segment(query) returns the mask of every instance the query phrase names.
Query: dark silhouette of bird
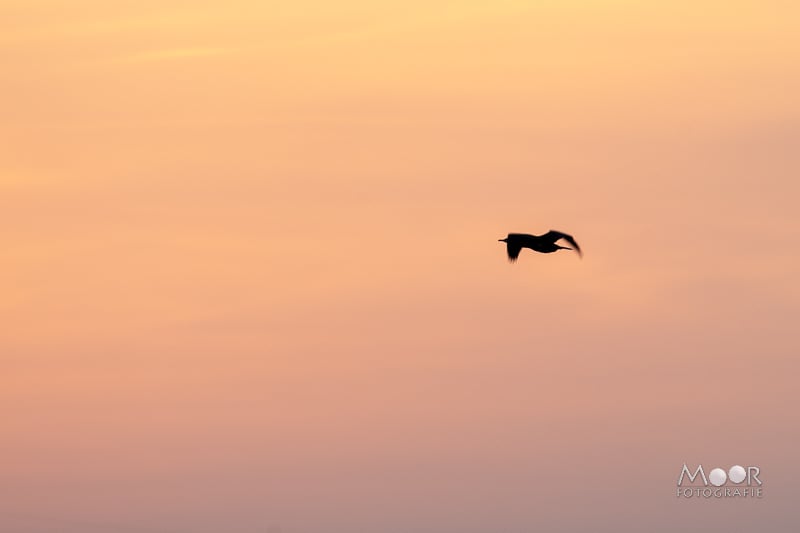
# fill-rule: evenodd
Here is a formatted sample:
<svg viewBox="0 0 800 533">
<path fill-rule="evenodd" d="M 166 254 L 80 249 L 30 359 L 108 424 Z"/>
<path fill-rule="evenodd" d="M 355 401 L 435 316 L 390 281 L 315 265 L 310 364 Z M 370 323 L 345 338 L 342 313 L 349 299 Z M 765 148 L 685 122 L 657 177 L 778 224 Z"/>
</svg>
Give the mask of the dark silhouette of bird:
<svg viewBox="0 0 800 533">
<path fill-rule="evenodd" d="M 561 249 L 574 250 L 582 257 L 582 253 L 578 244 L 572 236 L 555 230 L 551 230 L 545 234 L 538 236 L 527 234 L 513 233 L 509 233 L 506 239 L 499 239 L 499 242 L 506 242 L 508 258 L 510 262 L 516 261 L 522 249 L 527 248 L 540 253 L 551 253 Z M 571 244 L 572 248 L 556 244 L 556 242 L 563 239 Z"/>
</svg>

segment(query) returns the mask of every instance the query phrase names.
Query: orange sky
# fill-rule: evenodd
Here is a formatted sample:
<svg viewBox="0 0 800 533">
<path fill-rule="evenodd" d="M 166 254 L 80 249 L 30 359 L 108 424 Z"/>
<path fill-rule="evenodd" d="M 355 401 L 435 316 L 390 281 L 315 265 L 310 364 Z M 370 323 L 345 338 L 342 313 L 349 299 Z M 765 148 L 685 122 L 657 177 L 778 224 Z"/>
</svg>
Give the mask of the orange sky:
<svg viewBox="0 0 800 533">
<path fill-rule="evenodd" d="M 653 532 L 753 526 L 762 531 L 787 531 L 796 522 L 797 371 L 799 305 L 800 83 L 799 6 L 792 2 L 671 1 L 321 2 L 5 1 L 0 6 L 0 225 L 3 245 L 0 312 L 0 412 L 5 427 L 0 444 L 0 529 L 22 533 L 59 531 L 347 533 L 535 531 Z M 760 501 L 675 501 L 674 488 L 682 463 L 762 465 L 766 496 Z M 540 233 L 552 228 L 574 234 L 586 254 L 523 255 L 510 266 L 497 239 L 512 231 Z"/>
</svg>

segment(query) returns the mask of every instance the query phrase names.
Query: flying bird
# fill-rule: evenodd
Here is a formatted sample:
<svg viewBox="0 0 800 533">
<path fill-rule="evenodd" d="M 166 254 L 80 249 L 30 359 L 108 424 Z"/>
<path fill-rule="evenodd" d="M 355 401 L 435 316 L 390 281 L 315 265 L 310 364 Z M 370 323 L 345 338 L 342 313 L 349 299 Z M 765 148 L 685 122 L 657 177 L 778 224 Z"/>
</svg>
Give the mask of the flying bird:
<svg viewBox="0 0 800 533">
<path fill-rule="evenodd" d="M 545 234 L 538 236 L 527 234 L 513 233 L 509 233 L 506 239 L 499 239 L 499 242 L 506 242 L 508 258 L 510 262 L 516 261 L 522 249 L 527 248 L 540 253 L 550 253 L 555 252 L 560 249 L 575 250 L 582 258 L 582 253 L 578 244 L 572 236 L 555 230 L 551 230 Z M 572 248 L 556 244 L 556 242 L 562 239 L 570 244 Z"/>
</svg>

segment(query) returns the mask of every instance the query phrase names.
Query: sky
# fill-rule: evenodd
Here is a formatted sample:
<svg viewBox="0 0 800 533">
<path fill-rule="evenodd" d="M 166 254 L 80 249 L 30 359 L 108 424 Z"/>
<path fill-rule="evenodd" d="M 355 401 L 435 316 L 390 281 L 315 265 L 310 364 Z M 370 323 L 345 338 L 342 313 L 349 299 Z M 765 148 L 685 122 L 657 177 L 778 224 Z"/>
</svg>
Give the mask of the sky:
<svg viewBox="0 0 800 533">
<path fill-rule="evenodd" d="M 17 533 L 355 533 L 787 531 L 797 528 L 800 340 L 800 214 L 800 69 L 799 4 L 790 1 L 626 0 L 333 2 L 5 0 L 0 4 L 0 235 L 2 239 L 0 290 L 0 529 Z M 758 465 L 763 483 L 762 499 L 676 499 L 676 482 L 684 463 L 710 468 Z M 509 232 L 544 233 L 551 228 L 573 234 L 585 253 L 536 254 L 527 250 L 511 265 L 499 240 Z"/>
</svg>

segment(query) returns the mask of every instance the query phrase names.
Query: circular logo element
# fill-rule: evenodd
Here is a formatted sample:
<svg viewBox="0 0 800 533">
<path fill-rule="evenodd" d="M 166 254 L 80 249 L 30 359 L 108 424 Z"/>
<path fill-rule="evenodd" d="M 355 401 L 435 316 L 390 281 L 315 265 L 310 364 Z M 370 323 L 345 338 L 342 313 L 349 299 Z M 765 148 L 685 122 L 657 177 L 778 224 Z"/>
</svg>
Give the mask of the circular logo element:
<svg viewBox="0 0 800 533">
<path fill-rule="evenodd" d="M 746 471 L 742 466 L 736 465 L 731 467 L 728 473 L 729 479 L 734 483 L 741 483 L 746 477 Z"/>
<path fill-rule="evenodd" d="M 720 468 L 715 468 L 710 472 L 709 477 L 711 484 L 718 487 L 723 485 L 726 481 L 727 477 L 725 471 Z"/>
</svg>

